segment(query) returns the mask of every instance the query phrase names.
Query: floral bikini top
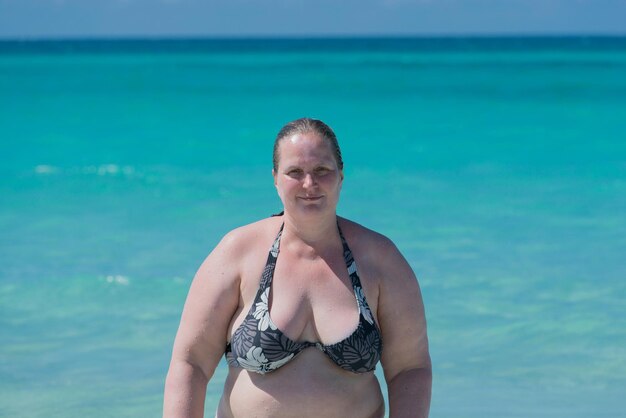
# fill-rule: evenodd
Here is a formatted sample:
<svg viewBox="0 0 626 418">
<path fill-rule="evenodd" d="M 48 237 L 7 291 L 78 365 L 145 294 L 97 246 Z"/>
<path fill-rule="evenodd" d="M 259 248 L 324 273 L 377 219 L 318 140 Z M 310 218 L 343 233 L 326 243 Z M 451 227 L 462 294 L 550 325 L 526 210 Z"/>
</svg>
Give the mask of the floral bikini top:
<svg viewBox="0 0 626 418">
<path fill-rule="evenodd" d="M 334 344 L 324 345 L 319 342 L 299 342 L 289 339 L 273 322 L 269 314 L 268 297 L 279 251 L 280 241 L 284 225 L 280 229 L 270 250 L 254 302 L 243 322 L 235 331 L 226 347 L 225 356 L 230 366 L 243 368 L 251 372 L 263 374 L 276 370 L 290 361 L 306 348 L 315 347 L 326 354 L 335 364 L 343 369 L 356 373 L 363 373 L 373 371 L 381 356 L 382 348 L 381 335 L 365 298 L 352 254 L 340 229 L 339 233 L 342 241 L 345 261 L 354 291 L 355 297 L 359 311 L 359 322 L 355 331 L 348 337 Z"/>
</svg>

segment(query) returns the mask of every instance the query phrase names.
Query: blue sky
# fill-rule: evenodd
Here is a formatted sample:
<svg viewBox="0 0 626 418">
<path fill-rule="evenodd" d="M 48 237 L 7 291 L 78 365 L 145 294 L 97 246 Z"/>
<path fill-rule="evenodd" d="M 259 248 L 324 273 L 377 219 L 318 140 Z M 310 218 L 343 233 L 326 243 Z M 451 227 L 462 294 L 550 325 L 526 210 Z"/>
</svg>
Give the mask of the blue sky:
<svg viewBox="0 0 626 418">
<path fill-rule="evenodd" d="M 159 37 L 166 36 L 246 36 L 405 35 L 525 34 L 626 34 L 626 0 L 314 0 L 62 0 L 0 0 L 0 38 L 116 37 L 139 36 Z"/>
</svg>

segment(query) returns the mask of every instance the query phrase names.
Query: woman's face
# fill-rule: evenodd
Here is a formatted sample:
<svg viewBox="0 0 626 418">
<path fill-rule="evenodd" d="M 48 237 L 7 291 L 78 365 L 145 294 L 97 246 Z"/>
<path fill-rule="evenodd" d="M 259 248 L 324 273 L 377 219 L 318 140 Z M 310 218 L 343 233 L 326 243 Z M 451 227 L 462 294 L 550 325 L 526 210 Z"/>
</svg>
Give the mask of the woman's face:
<svg viewBox="0 0 626 418">
<path fill-rule="evenodd" d="M 295 214 L 322 214 L 330 211 L 335 212 L 343 179 L 343 173 L 338 167 L 330 144 L 317 133 L 310 133 L 298 134 L 282 139 L 279 144 L 279 158 L 277 170 L 273 172 L 275 186 L 282 201 L 286 211 Z"/>
</svg>

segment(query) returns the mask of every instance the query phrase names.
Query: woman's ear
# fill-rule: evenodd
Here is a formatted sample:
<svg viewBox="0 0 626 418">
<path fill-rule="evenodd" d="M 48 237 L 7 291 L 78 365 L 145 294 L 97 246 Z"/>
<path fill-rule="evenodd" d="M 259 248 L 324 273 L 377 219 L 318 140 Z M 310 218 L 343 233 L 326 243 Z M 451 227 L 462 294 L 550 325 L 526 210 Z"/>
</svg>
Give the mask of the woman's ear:
<svg viewBox="0 0 626 418">
<path fill-rule="evenodd" d="M 274 181 L 274 186 L 277 186 L 277 175 L 276 170 L 272 169 L 272 174 Z"/>
<path fill-rule="evenodd" d="M 344 176 L 343 169 L 342 169 L 338 172 L 340 173 L 340 177 L 339 190 L 341 191 L 342 189 Z"/>
</svg>

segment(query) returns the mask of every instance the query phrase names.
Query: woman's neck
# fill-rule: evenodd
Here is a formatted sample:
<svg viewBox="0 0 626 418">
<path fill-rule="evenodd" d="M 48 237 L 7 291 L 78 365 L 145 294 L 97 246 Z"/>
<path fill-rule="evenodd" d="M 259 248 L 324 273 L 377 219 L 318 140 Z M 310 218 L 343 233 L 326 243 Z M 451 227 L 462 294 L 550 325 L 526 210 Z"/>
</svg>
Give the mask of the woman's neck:
<svg viewBox="0 0 626 418">
<path fill-rule="evenodd" d="M 323 252 L 333 245 L 333 243 L 338 242 L 339 236 L 337 225 L 337 217 L 334 212 L 331 216 L 327 216 L 303 219 L 296 218 L 285 213 L 283 217 L 284 221 L 284 228 L 283 237 L 288 239 L 286 242 L 297 245 L 297 240 L 306 247 L 318 253 Z"/>
</svg>

